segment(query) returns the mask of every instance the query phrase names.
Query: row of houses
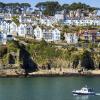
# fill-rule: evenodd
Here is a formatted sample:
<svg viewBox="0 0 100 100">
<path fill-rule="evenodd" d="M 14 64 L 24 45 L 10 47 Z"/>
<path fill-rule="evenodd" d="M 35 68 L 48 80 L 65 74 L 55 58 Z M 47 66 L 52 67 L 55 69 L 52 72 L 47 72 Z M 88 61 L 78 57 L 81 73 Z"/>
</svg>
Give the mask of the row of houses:
<svg viewBox="0 0 100 100">
<path fill-rule="evenodd" d="M 68 19 L 64 21 L 64 24 L 69 25 L 83 26 L 90 26 L 88 25 L 100 26 L 100 19 Z"/>
<path fill-rule="evenodd" d="M 1 20 L 6 20 L 6 21 L 10 20 L 11 21 L 13 16 L 19 16 L 18 19 L 20 23 L 32 23 L 34 25 L 38 25 L 38 22 L 40 24 L 44 24 L 48 26 L 52 26 L 54 24 L 59 22 L 63 24 L 70 25 L 83 26 L 92 25 L 96 26 L 100 26 L 100 17 L 96 17 L 96 16 L 93 18 L 85 17 L 81 18 L 75 17 L 74 18 L 68 17 L 65 18 L 63 13 L 58 13 L 53 16 L 46 16 L 42 15 L 38 16 L 38 17 L 33 14 L 28 15 L 24 14 L 20 15 L 13 15 L 15 14 L 11 15 L 13 14 L 0 15 L 0 20 L 3 19 Z"/>
<path fill-rule="evenodd" d="M 7 43 L 3 41 L 7 40 L 7 37 L 5 40 L 5 36 L 6 37 L 16 36 L 23 37 L 28 38 L 26 37 L 31 36 L 33 38 L 34 36 L 34 39 L 39 40 L 39 41 L 43 39 L 46 41 L 50 42 L 51 41 L 60 41 L 61 39 L 61 30 L 57 29 L 59 28 L 54 28 L 53 26 L 49 29 L 45 28 L 47 27 L 43 28 L 39 27 L 39 25 L 36 25 L 36 27 L 34 27 L 34 24 L 30 23 L 24 23 L 26 22 L 22 21 L 22 18 L 21 17 L 20 24 L 21 25 L 16 25 L 13 21 L 9 20 L 1 20 L 0 23 L 0 33 L 1 31 L 0 35 L 1 33 L 0 37 L 0 41 L 5 44 Z M 83 34 L 85 40 L 90 40 L 94 42 L 96 39 L 96 37 L 100 37 L 100 32 L 95 31 L 94 33 L 94 31 L 90 32 L 88 31 L 84 31 Z M 67 41 L 67 43 L 78 43 L 79 35 L 78 35 L 75 33 L 65 33 L 65 41 Z"/>
<path fill-rule="evenodd" d="M 58 20 L 70 18 L 76 18 L 74 17 L 81 18 L 85 18 L 87 16 L 90 18 L 95 18 L 97 16 L 98 12 L 97 10 L 92 11 L 94 12 L 89 12 L 89 10 L 78 9 L 76 10 L 72 10 L 68 11 L 68 10 L 57 11 L 55 14 L 55 16 Z M 58 18 L 58 16 L 59 16 L 59 17 Z"/>
<path fill-rule="evenodd" d="M 39 21 L 41 24 L 45 24 L 49 26 L 51 26 L 55 23 L 59 23 L 64 24 L 70 26 L 70 25 L 81 26 L 87 26 L 91 25 L 96 26 L 100 26 L 100 18 L 97 17 L 93 18 L 86 17 L 84 18 L 76 18 L 78 17 L 74 18 L 64 18 L 64 15 L 58 14 L 54 15 L 56 16 L 42 17 L 40 17 Z"/>
<path fill-rule="evenodd" d="M 0 31 L 3 33 L 11 35 L 15 35 L 16 36 L 17 35 L 22 36 L 20 35 L 25 36 L 25 34 L 29 34 L 28 33 L 31 34 L 32 34 L 32 27 L 29 23 L 28 25 L 26 24 L 20 24 L 18 27 L 14 22 L 10 21 L 2 21 L 0 24 Z M 29 33 L 29 32 L 30 32 L 31 33 Z"/>
<path fill-rule="evenodd" d="M 41 16 L 37 18 L 36 16 L 34 21 L 33 18 L 34 15 L 29 16 L 27 15 L 21 15 L 19 16 L 19 20 L 21 23 L 25 23 L 26 22 L 31 23 L 37 25 L 38 23 L 47 25 L 48 26 L 52 26 L 54 24 L 60 22 L 58 23 L 69 25 L 84 26 L 92 25 L 96 26 L 100 26 L 100 18 L 98 17 L 91 18 L 87 17 L 82 18 L 74 17 L 75 18 L 67 17 L 65 18 L 63 14 L 56 14 L 53 16 L 45 16 L 41 15 Z M 38 19 L 37 21 L 35 20 Z"/>
<path fill-rule="evenodd" d="M 38 40 L 42 38 L 43 38 L 48 41 L 53 41 L 60 40 L 60 36 L 61 32 L 56 28 L 52 28 L 48 30 L 44 29 L 42 29 L 39 27 L 38 26 L 34 28 L 32 25 L 33 24 L 27 24 L 21 23 L 18 27 L 14 22 L 8 21 L 2 21 L 0 24 L 0 30 L 3 34 L 4 33 L 8 35 L 19 36 L 26 37 L 26 35 L 34 36 L 34 34 L 37 40 Z"/>
<path fill-rule="evenodd" d="M 79 9 L 78 9 L 74 11 L 68 11 L 70 12 L 66 11 L 68 12 L 64 11 L 60 11 L 56 12 L 55 16 L 53 17 L 59 22 L 63 22 L 63 24 L 70 25 L 83 26 L 92 25 L 96 26 L 100 26 L 100 16 L 97 15 L 97 11 L 95 11 L 91 13 L 84 11 L 86 12 L 84 12 Z M 87 16 L 84 16 L 84 13 L 87 13 Z"/>
<path fill-rule="evenodd" d="M 31 35 L 34 35 L 34 39 L 39 40 L 37 41 L 41 41 L 43 39 L 48 42 L 54 41 L 55 42 L 62 40 L 60 39 L 61 37 L 61 33 L 58 29 L 48 30 L 50 31 L 42 30 L 38 25 L 34 30 L 34 34 Z M 78 42 L 79 38 L 83 37 L 86 42 L 88 41 L 95 42 L 98 37 L 100 40 L 100 32 L 94 32 L 93 34 L 93 31 L 89 32 L 90 31 L 84 31 L 84 33 L 80 35 L 79 35 L 75 33 L 66 33 L 64 34 L 65 40 L 68 44 L 75 44 L 79 42 L 79 40 Z M 14 38 L 14 36 L 9 34 L 1 33 L 0 34 L 0 44 L 4 44 L 5 45 L 8 40 L 13 40 Z M 24 36 L 25 35 L 21 35 L 21 37 L 24 37 Z M 27 36 L 26 34 L 25 38 L 27 38 Z"/>
<path fill-rule="evenodd" d="M 9 36 L 13 36 L 11 37 L 17 36 L 27 38 L 27 36 L 30 36 L 39 41 L 41 41 L 43 39 L 48 42 L 55 41 L 53 42 L 57 41 L 60 41 L 61 39 L 61 32 L 60 30 L 56 28 L 46 29 L 47 28 L 42 29 L 41 27 L 37 26 L 35 28 L 30 24 L 26 25 L 28 24 L 21 24 L 18 26 L 13 22 L 7 23 L 9 22 L 3 21 L 4 22 L 0 23 L 0 32 L 1 30 L 0 37 L 0 42 L 1 40 L 2 44 L 6 44 L 7 41 Z M 69 34 L 65 34 L 65 39 L 67 42 L 68 43 L 77 43 L 78 41 L 78 36 L 76 34 L 72 33 L 67 33 Z"/>
</svg>

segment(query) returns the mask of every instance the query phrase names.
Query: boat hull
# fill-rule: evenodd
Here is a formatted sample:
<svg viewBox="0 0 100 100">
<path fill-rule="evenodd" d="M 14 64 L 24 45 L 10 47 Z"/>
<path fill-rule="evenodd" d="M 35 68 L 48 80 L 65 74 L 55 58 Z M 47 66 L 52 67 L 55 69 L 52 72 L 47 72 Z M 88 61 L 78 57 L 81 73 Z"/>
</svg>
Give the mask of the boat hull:
<svg viewBox="0 0 100 100">
<path fill-rule="evenodd" d="M 73 91 L 72 93 L 78 95 L 95 95 L 95 93 L 93 92 L 85 93 L 77 92 Z"/>
</svg>

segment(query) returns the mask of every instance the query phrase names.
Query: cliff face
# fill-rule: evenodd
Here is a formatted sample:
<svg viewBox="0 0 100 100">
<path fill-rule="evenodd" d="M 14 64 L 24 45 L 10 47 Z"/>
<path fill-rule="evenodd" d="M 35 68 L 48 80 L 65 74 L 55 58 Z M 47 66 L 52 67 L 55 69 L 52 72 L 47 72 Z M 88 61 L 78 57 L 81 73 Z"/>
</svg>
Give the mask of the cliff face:
<svg viewBox="0 0 100 100">
<path fill-rule="evenodd" d="M 7 46 L 1 46 L 0 53 L 0 67 L 1 73 L 7 73 L 5 74 L 9 73 L 8 74 L 12 73 L 10 74 L 15 74 L 15 75 L 19 73 L 20 73 L 20 74 L 24 72 L 25 73 L 27 74 L 28 72 L 32 72 L 37 70 L 38 68 L 37 69 L 37 64 L 32 60 L 31 56 L 27 50 L 25 49 L 25 45 L 22 45 L 24 44 L 17 42 L 19 41 L 11 41 L 13 42 L 9 42 Z"/>
<path fill-rule="evenodd" d="M 22 62 L 22 68 L 26 70 L 25 71 L 26 73 L 31 72 L 38 70 L 37 64 L 33 61 L 32 57 L 29 53 L 25 48 L 26 47 L 20 47 L 20 59 Z"/>
<path fill-rule="evenodd" d="M 41 69 L 45 70 L 45 69 L 49 70 L 52 68 L 72 68 L 76 69 L 80 68 L 87 69 L 91 69 L 100 68 L 100 48 L 98 47 L 97 47 L 93 50 L 92 50 L 88 48 L 84 50 L 84 48 L 79 49 L 74 46 L 67 46 L 67 48 L 63 48 L 63 47 L 60 48 L 54 44 L 49 44 L 44 41 L 38 42 L 31 41 L 27 41 L 27 44 L 24 44 L 24 42 L 16 41 L 10 41 L 12 42 L 8 42 L 7 46 L 0 46 L 0 74 L 3 73 L 9 74 L 11 73 L 17 75 L 17 74 L 21 74 L 26 73 L 26 76 L 29 72 L 33 72 Z"/>
</svg>

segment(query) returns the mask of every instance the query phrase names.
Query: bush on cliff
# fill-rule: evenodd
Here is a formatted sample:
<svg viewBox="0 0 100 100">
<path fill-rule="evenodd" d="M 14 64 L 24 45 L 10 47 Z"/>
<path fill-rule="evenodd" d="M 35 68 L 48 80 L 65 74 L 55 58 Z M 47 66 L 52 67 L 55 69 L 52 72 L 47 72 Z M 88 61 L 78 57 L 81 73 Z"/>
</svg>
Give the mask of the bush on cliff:
<svg viewBox="0 0 100 100">
<path fill-rule="evenodd" d="M 91 53 L 89 51 L 85 50 L 82 56 L 81 61 L 81 67 L 85 68 L 89 70 L 90 69 L 94 69 L 94 62 L 91 56 Z"/>
</svg>

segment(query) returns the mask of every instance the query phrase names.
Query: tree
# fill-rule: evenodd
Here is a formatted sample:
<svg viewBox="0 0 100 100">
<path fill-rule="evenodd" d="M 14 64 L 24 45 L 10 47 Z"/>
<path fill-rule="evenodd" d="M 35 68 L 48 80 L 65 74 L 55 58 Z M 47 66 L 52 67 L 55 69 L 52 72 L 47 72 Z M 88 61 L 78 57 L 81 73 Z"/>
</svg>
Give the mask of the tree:
<svg viewBox="0 0 100 100">
<path fill-rule="evenodd" d="M 65 24 L 62 28 L 62 33 L 69 33 L 73 32 L 72 33 L 76 31 L 72 28 L 74 27 L 70 27 L 66 25 Z"/>
<path fill-rule="evenodd" d="M 62 9 L 65 9 L 69 11 L 71 10 L 75 10 L 79 9 L 84 10 L 89 10 L 90 12 L 94 12 L 93 11 L 98 9 L 99 8 L 92 7 L 83 3 L 79 2 L 80 3 L 75 3 L 75 2 L 69 5 L 70 4 L 64 4 L 62 5 Z"/>
<path fill-rule="evenodd" d="M 26 10 L 32 6 L 28 3 L 21 3 L 20 6 Z"/>
<path fill-rule="evenodd" d="M 7 52 L 7 47 L 0 46 L 0 58 L 2 58 Z"/>
<path fill-rule="evenodd" d="M 26 13 L 27 9 L 31 7 L 32 6 L 28 3 L 22 3 L 20 4 L 21 8 L 21 10 L 22 8 L 25 13 Z"/>
<path fill-rule="evenodd" d="M 1 13 L 4 12 L 5 4 L 1 2 L 0 3 L 0 11 Z"/>
<path fill-rule="evenodd" d="M 94 62 L 91 56 L 91 53 L 89 51 L 85 50 L 82 56 L 81 61 L 81 67 L 83 67 L 89 70 L 90 69 L 94 69 Z"/>
<path fill-rule="evenodd" d="M 20 23 L 17 17 L 18 16 L 13 16 L 12 19 L 14 23 L 18 26 L 20 25 Z"/>
<path fill-rule="evenodd" d="M 63 32 L 61 35 L 61 40 L 65 40 L 65 37 Z"/>
<path fill-rule="evenodd" d="M 42 48 L 47 46 L 48 44 L 43 38 L 40 44 L 41 49 Z"/>
<path fill-rule="evenodd" d="M 65 33 L 67 33 L 69 29 L 70 28 L 66 25 L 65 24 L 62 28 L 62 32 Z"/>
<path fill-rule="evenodd" d="M 63 4 L 62 7 L 62 9 L 64 9 L 68 10 L 69 8 L 69 4 Z"/>
<path fill-rule="evenodd" d="M 58 2 L 54 1 L 48 1 L 46 2 L 41 2 L 37 3 L 35 7 L 36 7 L 40 10 L 42 10 L 43 14 L 46 15 L 52 16 L 56 13 L 55 12 L 60 10 L 61 8 L 61 6 Z"/>
<path fill-rule="evenodd" d="M 36 4 L 35 7 L 39 9 L 41 11 L 43 11 L 45 8 L 45 3 L 44 2 L 40 2 Z"/>
<path fill-rule="evenodd" d="M 1 2 L 0 3 L 0 8 L 4 8 L 5 6 L 5 4 Z"/>
</svg>

